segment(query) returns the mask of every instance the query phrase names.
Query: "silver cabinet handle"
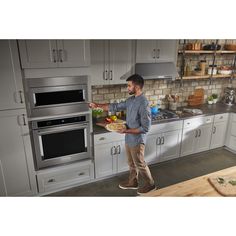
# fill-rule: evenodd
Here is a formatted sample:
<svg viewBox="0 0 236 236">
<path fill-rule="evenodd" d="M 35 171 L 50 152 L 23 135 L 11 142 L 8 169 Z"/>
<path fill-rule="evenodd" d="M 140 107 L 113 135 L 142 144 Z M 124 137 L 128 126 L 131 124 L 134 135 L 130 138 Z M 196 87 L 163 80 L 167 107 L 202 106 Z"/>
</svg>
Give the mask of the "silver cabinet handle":
<svg viewBox="0 0 236 236">
<path fill-rule="evenodd" d="M 198 130 L 195 130 L 195 138 L 199 137 L 198 136 Z"/>
<path fill-rule="evenodd" d="M 59 51 L 59 61 L 62 62 L 63 62 L 63 50 L 61 48 Z"/>
<path fill-rule="evenodd" d="M 119 144 L 116 148 L 116 154 L 120 154 L 121 152 L 121 146 Z"/>
<path fill-rule="evenodd" d="M 115 155 L 116 153 L 116 147 L 114 145 L 111 149 L 111 155 Z"/>
<path fill-rule="evenodd" d="M 53 62 L 56 63 L 57 61 L 57 55 L 58 57 L 57 52 L 57 50 L 53 49 L 52 52 L 53 50 Z"/>
<path fill-rule="evenodd" d="M 156 57 L 156 49 L 153 49 L 153 59 L 157 58 Z"/>
<path fill-rule="evenodd" d="M 201 129 L 199 129 L 199 133 L 198 137 L 202 136 L 201 135 Z"/>
<path fill-rule="evenodd" d="M 213 134 L 217 133 L 216 132 L 216 126 L 214 126 L 213 129 Z"/>
<path fill-rule="evenodd" d="M 156 140 L 156 145 L 160 145 L 161 143 L 161 138 L 159 136 Z"/>
<path fill-rule="evenodd" d="M 23 96 L 22 95 L 23 91 L 19 90 L 20 103 L 23 104 Z"/>
<path fill-rule="evenodd" d="M 161 143 L 162 146 L 164 143 L 164 137 L 161 137 L 162 142 Z"/>
<path fill-rule="evenodd" d="M 86 174 L 84 172 L 80 172 L 79 174 L 78 172 L 78 176 L 81 176 Z"/>
<path fill-rule="evenodd" d="M 157 51 L 156 55 L 156 58 L 160 58 L 160 49 L 157 49 L 156 53 Z"/>
<path fill-rule="evenodd" d="M 17 122 L 19 126 L 26 126 L 27 125 L 26 122 L 25 114 L 21 114 L 23 115 L 18 115 L 17 118 Z"/>
<path fill-rule="evenodd" d="M 98 139 L 101 140 L 101 141 L 106 139 L 104 138 L 106 137 L 102 137 Z"/>
<path fill-rule="evenodd" d="M 221 115 L 219 119 L 223 119 L 223 115 L 222 117 Z"/>
<path fill-rule="evenodd" d="M 113 71 L 111 69 L 109 73 L 110 75 L 109 79 L 112 80 L 113 80 Z"/>
<path fill-rule="evenodd" d="M 108 80 L 108 71 L 106 69 L 103 73 L 103 78 L 104 80 Z"/>
<path fill-rule="evenodd" d="M 56 180 L 52 178 L 53 179 L 50 179 L 46 182 L 51 183 L 56 181 Z"/>
<path fill-rule="evenodd" d="M 25 114 L 22 114 L 23 120 L 23 125 L 26 126 L 26 123 Z"/>
</svg>

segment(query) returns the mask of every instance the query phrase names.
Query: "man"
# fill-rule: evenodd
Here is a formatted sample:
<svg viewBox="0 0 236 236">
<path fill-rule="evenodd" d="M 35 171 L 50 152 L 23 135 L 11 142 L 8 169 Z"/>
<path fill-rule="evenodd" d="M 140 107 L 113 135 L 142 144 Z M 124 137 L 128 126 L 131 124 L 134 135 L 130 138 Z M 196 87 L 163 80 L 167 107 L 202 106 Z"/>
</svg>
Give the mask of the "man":
<svg viewBox="0 0 236 236">
<path fill-rule="evenodd" d="M 156 189 L 153 178 L 149 169 L 147 165 L 144 160 L 144 155 L 147 132 L 149 131 L 151 124 L 151 116 L 150 109 L 148 101 L 142 92 L 144 81 L 142 77 L 138 74 L 134 74 L 127 79 L 128 84 L 127 85 L 128 93 L 133 96 L 130 97 L 124 102 L 108 104 L 102 104 L 90 103 L 90 108 L 95 108 L 100 107 L 107 111 L 115 112 L 118 111 L 126 110 L 126 129 L 119 130 L 119 133 L 125 133 L 125 141 L 126 153 L 130 170 L 129 179 L 118 185 L 122 189 L 138 189 L 137 192 L 138 194 L 142 194 Z M 144 186 L 142 187 L 138 185 L 138 174 L 143 178 L 144 182 Z"/>
</svg>

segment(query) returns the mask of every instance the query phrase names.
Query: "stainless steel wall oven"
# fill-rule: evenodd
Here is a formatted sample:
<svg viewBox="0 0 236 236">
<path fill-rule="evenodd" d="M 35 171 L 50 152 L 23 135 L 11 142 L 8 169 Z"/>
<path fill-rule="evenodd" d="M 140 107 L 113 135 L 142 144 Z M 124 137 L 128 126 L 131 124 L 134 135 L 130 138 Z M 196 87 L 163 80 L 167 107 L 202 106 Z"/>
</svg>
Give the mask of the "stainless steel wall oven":
<svg viewBox="0 0 236 236">
<path fill-rule="evenodd" d="M 35 159 L 36 163 L 36 168 L 39 169 L 43 168 L 72 162 L 92 157 L 91 156 L 90 139 L 90 135 L 89 114 L 86 115 L 72 116 L 60 118 L 49 119 L 37 121 L 31 121 L 30 123 L 32 138 L 33 138 Z"/>
</svg>

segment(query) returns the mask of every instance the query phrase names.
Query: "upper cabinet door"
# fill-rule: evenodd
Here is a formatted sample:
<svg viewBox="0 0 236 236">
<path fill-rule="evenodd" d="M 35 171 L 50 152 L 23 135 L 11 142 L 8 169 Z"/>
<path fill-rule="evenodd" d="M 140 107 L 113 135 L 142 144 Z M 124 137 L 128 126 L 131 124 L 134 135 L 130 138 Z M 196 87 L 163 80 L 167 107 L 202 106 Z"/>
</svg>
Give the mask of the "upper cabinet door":
<svg viewBox="0 0 236 236">
<path fill-rule="evenodd" d="M 157 43 L 156 40 L 137 40 L 136 49 L 136 63 L 144 63 L 148 62 L 153 63 L 156 61 L 156 57 L 157 51 L 156 52 L 157 47 Z"/>
<path fill-rule="evenodd" d="M 171 62 L 176 62 L 177 58 L 177 40 L 157 40 L 157 46 L 156 53 L 157 51 L 156 58 L 156 62 L 168 62 L 173 61 Z"/>
<path fill-rule="evenodd" d="M 110 40 L 109 43 L 109 50 L 110 48 L 109 59 L 110 63 L 109 64 L 109 74 L 110 84 L 124 84 L 126 83 L 126 79 L 134 72 L 134 54 L 135 56 L 134 49 L 134 41 L 130 40 Z"/>
<path fill-rule="evenodd" d="M 91 40 L 91 84 L 94 85 L 101 85 L 108 84 L 110 83 L 109 76 L 109 41 L 107 40 Z"/>
<path fill-rule="evenodd" d="M 56 42 L 55 40 L 19 40 L 19 46 L 22 68 L 46 68 L 57 67 L 58 65 L 58 54 Z"/>
<path fill-rule="evenodd" d="M 22 85 L 22 79 L 20 66 L 18 52 L 17 45 L 16 41 L 12 40 L 0 40 L 0 84 L 1 82 L 0 90 L 0 110 L 10 109 L 23 108 L 25 107 L 24 100 L 23 90 Z"/>
<path fill-rule="evenodd" d="M 59 67 L 85 67 L 90 65 L 90 41 L 88 40 L 59 40 L 57 41 L 58 57 L 58 63 Z"/>
</svg>

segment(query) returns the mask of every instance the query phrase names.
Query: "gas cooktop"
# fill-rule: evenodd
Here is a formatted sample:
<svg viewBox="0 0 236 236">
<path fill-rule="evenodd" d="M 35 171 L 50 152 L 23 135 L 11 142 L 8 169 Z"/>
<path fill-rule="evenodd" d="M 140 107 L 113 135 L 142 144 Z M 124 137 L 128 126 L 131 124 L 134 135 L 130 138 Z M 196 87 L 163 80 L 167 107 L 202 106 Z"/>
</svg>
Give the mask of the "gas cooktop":
<svg viewBox="0 0 236 236">
<path fill-rule="evenodd" d="M 178 119 L 179 117 L 176 113 L 168 110 L 164 110 L 160 109 L 158 113 L 156 115 L 152 114 L 152 121 L 168 120 L 171 119 Z"/>
</svg>

